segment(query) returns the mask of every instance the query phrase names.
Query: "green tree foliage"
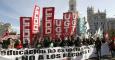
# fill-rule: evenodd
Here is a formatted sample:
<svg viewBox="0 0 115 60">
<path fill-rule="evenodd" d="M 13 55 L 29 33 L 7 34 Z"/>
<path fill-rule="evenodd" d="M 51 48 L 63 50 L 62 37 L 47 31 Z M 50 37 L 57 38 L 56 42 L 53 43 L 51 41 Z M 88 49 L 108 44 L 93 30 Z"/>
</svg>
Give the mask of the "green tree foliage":
<svg viewBox="0 0 115 60">
<path fill-rule="evenodd" d="M 111 29 L 110 31 L 109 29 L 109 36 L 110 38 L 115 37 L 115 29 Z"/>
</svg>

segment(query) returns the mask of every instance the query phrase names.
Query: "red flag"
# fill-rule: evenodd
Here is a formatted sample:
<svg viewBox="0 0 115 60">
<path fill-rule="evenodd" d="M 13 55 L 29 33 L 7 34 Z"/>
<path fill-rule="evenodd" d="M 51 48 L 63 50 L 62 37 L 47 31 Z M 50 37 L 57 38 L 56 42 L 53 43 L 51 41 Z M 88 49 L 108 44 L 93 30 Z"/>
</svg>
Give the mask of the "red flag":
<svg viewBox="0 0 115 60">
<path fill-rule="evenodd" d="M 43 15 L 42 19 L 43 27 L 43 36 L 46 36 L 51 37 L 53 35 L 54 31 L 54 21 L 55 23 L 54 18 L 54 14 L 55 8 L 53 7 L 44 7 L 43 10 Z"/>
<path fill-rule="evenodd" d="M 77 13 L 67 12 L 63 14 L 63 21 L 64 19 L 63 26 L 64 26 L 63 31 L 63 35 L 66 36 L 71 36 L 76 34 L 76 30 L 77 18 Z"/>
<path fill-rule="evenodd" d="M 65 37 L 70 36 L 71 30 L 72 23 L 71 25 L 72 21 L 72 18 L 71 20 L 72 16 L 71 12 L 65 12 L 67 13 L 63 13 L 63 21 L 64 19 L 63 24 L 64 24 L 63 27 L 64 25 L 63 32 Z"/>
<path fill-rule="evenodd" d="M 76 28 L 77 24 L 76 26 L 77 22 L 77 17 L 78 19 L 77 14 L 78 13 L 72 13 L 71 22 L 70 20 L 71 24 L 71 35 L 75 35 L 76 33 Z"/>
<path fill-rule="evenodd" d="M 35 4 L 33 15 L 32 20 L 32 33 L 36 34 L 37 33 L 40 31 L 40 18 L 39 20 L 40 14 L 40 7 Z"/>
<path fill-rule="evenodd" d="M 4 37 L 9 35 L 9 31 L 7 30 L 3 33 L 2 38 L 4 38 Z"/>
<path fill-rule="evenodd" d="M 54 27 L 55 33 L 54 32 L 55 38 L 62 38 L 62 32 L 63 34 L 62 29 L 63 25 L 62 27 L 63 20 L 61 19 L 55 19 L 55 29 Z"/>
<path fill-rule="evenodd" d="M 32 32 L 30 28 L 32 27 L 31 23 L 32 24 L 31 20 L 33 19 L 30 17 L 20 17 L 20 39 L 22 43 L 25 43 L 25 40 L 28 40 L 29 43 L 32 44 L 32 35 L 33 37 Z"/>
</svg>

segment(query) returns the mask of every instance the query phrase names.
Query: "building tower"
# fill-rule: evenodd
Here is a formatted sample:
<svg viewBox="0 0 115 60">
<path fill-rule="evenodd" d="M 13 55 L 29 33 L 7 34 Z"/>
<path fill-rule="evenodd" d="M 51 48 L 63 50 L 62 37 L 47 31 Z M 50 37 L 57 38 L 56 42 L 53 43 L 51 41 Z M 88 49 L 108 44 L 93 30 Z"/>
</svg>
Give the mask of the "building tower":
<svg viewBox="0 0 115 60">
<path fill-rule="evenodd" d="M 69 12 L 76 12 L 76 0 L 69 0 Z"/>
<path fill-rule="evenodd" d="M 92 20 L 92 16 L 94 13 L 94 8 L 92 7 L 88 7 L 87 10 L 87 19 L 89 23 L 90 21 L 88 20 Z"/>
<path fill-rule="evenodd" d="M 90 30 L 89 31 L 92 35 L 92 31 L 95 29 L 92 28 L 94 28 L 93 24 L 94 26 L 93 21 L 94 23 L 93 19 L 94 15 L 93 17 L 94 13 L 94 8 L 92 7 L 88 7 L 87 10 L 87 20 L 89 24 Z"/>
</svg>

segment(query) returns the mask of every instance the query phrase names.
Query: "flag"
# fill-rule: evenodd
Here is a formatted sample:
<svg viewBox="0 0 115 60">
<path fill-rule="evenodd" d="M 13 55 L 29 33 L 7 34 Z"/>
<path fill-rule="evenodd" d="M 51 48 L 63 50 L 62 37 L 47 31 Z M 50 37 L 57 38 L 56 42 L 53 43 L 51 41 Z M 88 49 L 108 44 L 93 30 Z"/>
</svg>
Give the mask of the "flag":
<svg viewBox="0 0 115 60">
<path fill-rule="evenodd" d="M 54 32 L 54 24 L 55 20 L 54 19 L 54 14 L 55 8 L 53 7 L 44 7 L 43 10 L 43 15 L 42 20 L 43 28 L 42 26 L 43 32 L 43 36 L 46 37 L 44 36 L 49 36 L 49 37 L 53 36 Z"/>
<path fill-rule="evenodd" d="M 109 37 L 108 31 L 106 34 L 105 32 L 105 38 L 108 39 Z"/>
<path fill-rule="evenodd" d="M 38 6 L 36 2 L 35 2 L 33 15 L 32 18 L 32 32 L 35 34 L 39 32 L 40 30 L 40 18 L 39 20 L 40 16 L 40 7 Z"/>
<path fill-rule="evenodd" d="M 3 38 L 9 35 L 9 31 L 7 30 L 5 30 L 4 34 L 3 32 L 2 38 Z"/>
<path fill-rule="evenodd" d="M 84 32 L 83 34 L 85 38 L 89 38 L 90 37 L 90 33 L 87 31 L 90 29 L 89 24 L 86 18 L 85 17 L 83 18 L 84 22 L 83 24 L 84 24 L 83 28 Z"/>
<path fill-rule="evenodd" d="M 102 39 L 103 35 L 103 28 L 102 30 L 100 26 L 99 29 L 96 31 L 95 36 L 97 37 L 101 37 Z"/>
<path fill-rule="evenodd" d="M 85 28 L 86 32 L 87 34 L 89 29 L 90 29 L 89 24 L 86 18 L 84 17 L 85 22 L 85 26 L 86 30 Z"/>
</svg>

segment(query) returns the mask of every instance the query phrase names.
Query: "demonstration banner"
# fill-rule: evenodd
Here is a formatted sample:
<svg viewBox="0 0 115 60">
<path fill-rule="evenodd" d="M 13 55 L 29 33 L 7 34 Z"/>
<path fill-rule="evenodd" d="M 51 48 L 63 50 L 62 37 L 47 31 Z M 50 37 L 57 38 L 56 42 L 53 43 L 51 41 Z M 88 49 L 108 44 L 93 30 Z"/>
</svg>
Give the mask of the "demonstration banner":
<svg viewBox="0 0 115 60">
<path fill-rule="evenodd" d="M 94 45 L 90 45 L 88 46 L 76 47 L 72 46 L 74 47 L 57 47 L 51 48 L 53 47 L 48 48 L 34 49 L 18 49 L 20 50 L 12 49 L 5 49 L 7 50 L 3 49 L 1 50 L 0 53 L 0 60 L 2 59 L 3 60 L 63 60 L 68 58 L 74 60 L 84 60 L 95 56 Z"/>
<path fill-rule="evenodd" d="M 43 8 L 43 36 L 48 36 L 53 38 L 57 38 L 55 37 L 56 35 L 58 39 L 59 37 L 60 38 L 61 35 L 61 38 L 64 37 L 71 36 L 76 34 L 77 18 L 77 16 L 78 18 L 77 13 L 69 12 L 63 13 L 63 19 L 54 19 L 54 7 L 47 7 Z"/>
<path fill-rule="evenodd" d="M 78 16 L 77 17 L 77 13 L 69 12 L 67 12 L 63 14 L 64 26 L 64 31 L 63 32 L 65 36 L 69 36 L 77 34 L 76 33 L 77 20 Z"/>
<path fill-rule="evenodd" d="M 62 38 L 63 36 L 62 35 L 62 31 L 63 25 L 62 27 L 63 21 L 62 19 L 55 19 L 55 29 L 54 27 L 55 31 L 54 32 L 55 38 Z"/>
<path fill-rule="evenodd" d="M 71 13 L 67 12 L 68 13 L 63 13 L 63 18 L 64 22 L 62 23 L 64 24 L 63 27 L 64 25 L 63 32 L 64 37 L 65 36 L 69 36 L 70 34 L 70 24 L 72 23 L 70 23 L 72 16 L 71 18 Z"/>
<path fill-rule="evenodd" d="M 43 19 L 42 17 L 43 21 L 43 36 L 50 36 L 51 37 L 53 33 L 54 25 L 53 23 L 55 22 L 54 19 L 54 9 L 56 8 L 52 7 L 47 7 L 43 8 Z"/>
<path fill-rule="evenodd" d="M 31 30 L 32 32 L 31 27 L 32 25 L 31 24 L 32 18 L 30 17 L 20 17 L 20 37 L 21 43 L 22 41 L 24 45 L 25 44 L 27 40 L 29 44 L 30 43 L 32 42 L 32 34 Z"/>
<path fill-rule="evenodd" d="M 77 27 L 76 29 L 77 25 L 77 21 L 78 17 L 77 13 L 72 13 L 71 26 L 71 33 L 69 34 L 74 35 L 75 35 L 77 30 L 76 31 Z"/>
<path fill-rule="evenodd" d="M 40 18 L 39 20 L 40 14 L 40 7 L 36 5 L 35 5 L 33 14 L 32 21 L 32 26 L 31 30 L 32 28 L 32 33 L 35 34 L 39 32 L 40 28 Z"/>
<path fill-rule="evenodd" d="M 63 35 L 66 36 L 70 36 L 74 33 L 75 33 L 76 24 L 77 22 L 77 18 L 76 20 L 77 16 L 76 17 L 75 13 L 69 12 L 65 12 L 67 13 L 63 13 L 63 21 L 64 19 L 63 25 L 64 23 L 63 27 L 64 25 L 63 31 Z"/>
</svg>

